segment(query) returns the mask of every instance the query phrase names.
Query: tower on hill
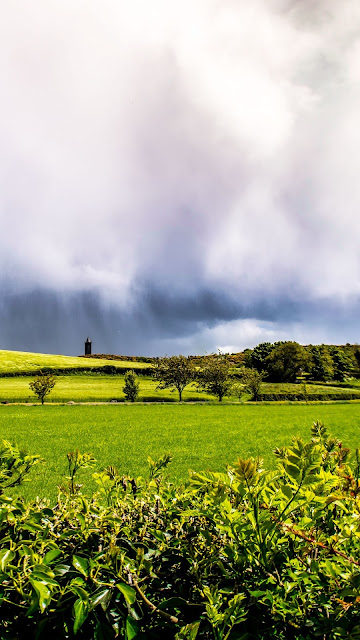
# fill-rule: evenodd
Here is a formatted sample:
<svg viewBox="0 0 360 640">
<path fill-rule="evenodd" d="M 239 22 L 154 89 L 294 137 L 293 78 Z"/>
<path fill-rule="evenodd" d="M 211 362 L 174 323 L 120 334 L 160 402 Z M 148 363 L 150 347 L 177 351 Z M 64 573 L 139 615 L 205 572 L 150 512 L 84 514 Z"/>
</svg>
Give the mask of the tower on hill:
<svg viewBox="0 0 360 640">
<path fill-rule="evenodd" d="M 88 336 L 85 342 L 85 355 L 91 355 L 92 351 L 92 343 L 89 337 Z"/>
</svg>

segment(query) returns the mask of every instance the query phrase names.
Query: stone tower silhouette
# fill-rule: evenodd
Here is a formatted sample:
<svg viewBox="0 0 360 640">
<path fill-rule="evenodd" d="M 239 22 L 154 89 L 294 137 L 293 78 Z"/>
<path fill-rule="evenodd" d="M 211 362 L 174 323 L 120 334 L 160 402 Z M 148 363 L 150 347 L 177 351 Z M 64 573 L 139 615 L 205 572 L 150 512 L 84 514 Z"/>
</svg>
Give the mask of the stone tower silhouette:
<svg viewBox="0 0 360 640">
<path fill-rule="evenodd" d="M 85 355 L 91 355 L 92 351 L 92 343 L 89 337 L 88 336 L 85 342 Z"/>
</svg>

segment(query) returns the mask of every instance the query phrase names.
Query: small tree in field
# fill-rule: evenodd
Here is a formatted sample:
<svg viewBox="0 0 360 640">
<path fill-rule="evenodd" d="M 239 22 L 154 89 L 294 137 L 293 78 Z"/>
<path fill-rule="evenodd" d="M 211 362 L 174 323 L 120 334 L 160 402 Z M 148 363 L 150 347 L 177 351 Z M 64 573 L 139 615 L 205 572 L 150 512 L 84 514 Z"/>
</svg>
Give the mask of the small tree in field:
<svg viewBox="0 0 360 640">
<path fill-rule="evenodd" d="M 135 402 L 138 396 L 139 392 L 139 383 L 137 380 L 137 375 L 132 369 L 126 372 L 124 379 L 125 383 L 123 389 L 126 400 L 131 402 Z"/>
<path fill-rule="evenodd" d="M 243 391 L 251 394 L 251 399 L 255 401 L 259 400 L 261 389 L 262 379 L 262 375 L 256 369 L 244 367 L 241 372 L 241 380 L 243 387 Z"/>
<path fill-rule="evenodd" d="M 29 385 L 30 390 L 36 395 L 43 406 L 44 402 L 45 396 L 49 394 L 54 387 L 56 383 L 55 377 L 51 374 L 42 373 L 40 370 L 39 374 Z"/>
<path fill-rule="evenodd" d="M 201 363 L 201 370 L 199 374 L 199 378 L 197 384 L 200 389 L 218 398 L 219 402 L 221 402 L 224 396 L 230 395 L 233 386 L 233 382 L 230 377 L 230 372 L 232 366 L 227 357 L 221 354 L 217 355 L 214 354 L 203 359 Z"/>
<path fill-rule="evenodd" d="M 154 377 L 159 383 L 157 389 L 162 389 L 169 388 L 173 390 L 177 389 L 179 396 L 179 401 L 182 402 L 182 394 L 186 386 L 187 386 L 195 379 L 195 366 L 191 358 L 181 355 L 168 357 L 168 356 L 158 358 L 155 362 L 154 373 Z"/>
</svg>

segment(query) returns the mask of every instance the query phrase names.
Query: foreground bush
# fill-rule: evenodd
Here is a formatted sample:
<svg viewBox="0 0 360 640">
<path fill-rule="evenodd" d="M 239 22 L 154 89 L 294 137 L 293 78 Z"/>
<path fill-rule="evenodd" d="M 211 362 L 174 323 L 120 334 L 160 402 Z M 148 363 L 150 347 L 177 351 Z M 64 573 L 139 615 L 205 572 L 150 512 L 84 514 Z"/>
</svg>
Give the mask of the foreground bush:
<svg viewBox="0 0 360 640">
<path fill-rule="evenodd" d="M 94 464 L 93 456 L 76 452 L 68 454 L 69 473 L 68 484 L 60 489 L 57 504 L 51 507 L 40 500 L 29 505 L 16 498 L 0 495 L 1 639 L 81 638 L 103 640 L 118 638 L 129 640 L 183 640 L 310 639 L 360 638 L 360 458 L 357 450 L 352 460 L 340 441 L 328 436 L 322 423 L 314 423 L 309 443 L 294 437 L 291 447 L 275 449 L 277 472 L 264 472 L 260 459 L 239 460 L 224 473 L 193 474 L 187 487 L 175 487 L 164 481 L 163 472 L 170 459 L 168 455 L 155 462 L 149 459 L 149 476 L 147 480 L 120 476 L 113 467 L 94 475 L 98 488 L 96 495 L 84 496 L 77 481 L 82 468 Z M 0 455 L 0 484 L 8 486 L 40 459 L 23 454 L 7 443 Z"/>
</svg>

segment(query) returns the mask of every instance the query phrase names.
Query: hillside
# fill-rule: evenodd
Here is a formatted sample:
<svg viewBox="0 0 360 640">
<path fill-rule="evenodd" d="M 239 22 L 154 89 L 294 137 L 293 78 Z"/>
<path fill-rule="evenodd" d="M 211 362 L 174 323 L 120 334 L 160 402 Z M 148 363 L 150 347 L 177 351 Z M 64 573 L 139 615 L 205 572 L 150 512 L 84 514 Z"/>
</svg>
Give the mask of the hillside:
<svg viewBox="0 0 360 640">
<path fill-rule="evenodd" d="M 16 373 L 20 375 L 25 372 L 35 371 L 49 368 L 54 370 L 59 369 L 63 370 L 70 369 L 88 369 L 92 367 L 113 366 L 117 368 L 129 368 L 143 369 L 152 365 L 141 362 L 135 362 L 127 360 L 115 360 L 110 363 L 108 359 L 93 358 L 75 357 L 51 354 L 45 354 L 15 351 L 0 350 L 0 376 L 5 374 Z"/>
</svg>

